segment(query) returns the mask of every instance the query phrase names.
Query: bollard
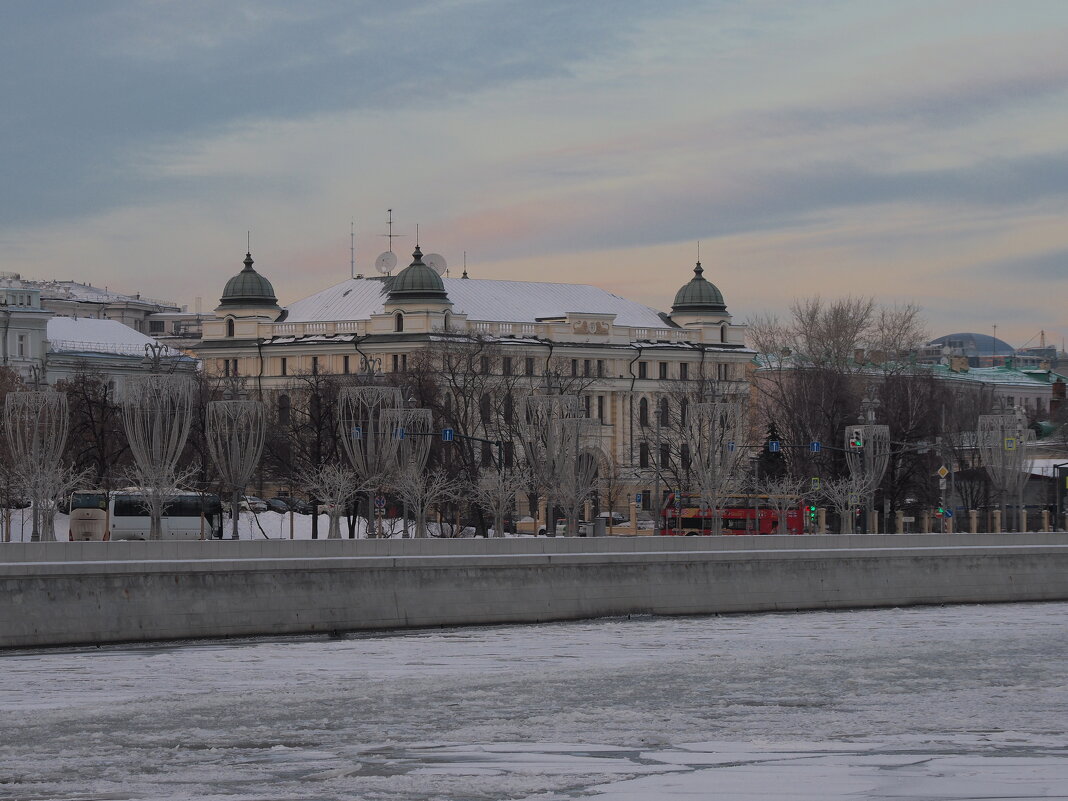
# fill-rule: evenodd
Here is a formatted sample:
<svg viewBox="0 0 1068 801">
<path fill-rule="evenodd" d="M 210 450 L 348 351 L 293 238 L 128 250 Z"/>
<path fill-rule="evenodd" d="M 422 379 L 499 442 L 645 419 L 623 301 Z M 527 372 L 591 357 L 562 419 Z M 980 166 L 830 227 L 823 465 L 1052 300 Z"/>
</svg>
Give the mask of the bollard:
<svg viewBox="0 0 1068 801">
<path fill-rule="evenodd" d="M 1002 530 L 1001 525 L 1001 509 L 994 509 L 992 515 L 993 520 L 991 528 L 993 533 L 1001 533 Z"/>
<path fill-rule="evenodd" d="M 903 510 L 898 509 L 895 513 L 895 529 L 897 534 L 904 534 L 904 514 Z"/>
<path fill-rule="evenodd" d="M 826 509 L 822 507 L 817 509 L 817 529 L 815 533 L 822 535 L 826 533 Z"/>
<path fill-rule="evenodd" d="M 1022 533 L 1028 531 L 1028 517 L 1026 508 L 1021 508 L 1019 511 L 1019 526 L 1018 531 Z"/>
<path fill-rule="evenodd" d="M 1049 511 L 1044 509 L 1041 513 L 1041 530 L 1044 532 L 1048 532 L 1051 530 L 1050 525 L 1050 518 Z"/>
<path fill-rule="evenodd" d="M 976 509 L 971 509 L 968 511 L 969 519 L 969 529 L 972 534 L 978 533 L 978 513 Z"/>
<path fill-rule="evenodd" d="M 924 510 L 921 515 L 921 533 L 926 534 L 930 533 L 930 513 L 928 510 Z"/>
</svg>

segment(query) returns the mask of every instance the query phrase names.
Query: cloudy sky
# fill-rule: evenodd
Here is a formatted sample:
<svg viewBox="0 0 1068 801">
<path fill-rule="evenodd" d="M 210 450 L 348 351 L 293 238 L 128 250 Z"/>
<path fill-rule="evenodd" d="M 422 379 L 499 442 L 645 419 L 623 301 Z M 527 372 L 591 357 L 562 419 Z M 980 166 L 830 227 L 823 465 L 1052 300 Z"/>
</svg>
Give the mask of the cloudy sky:
<svg viewBox="0 0 1068 801">
<path fill-rule="evenodd" d="M 254 257 L 285 304 L 349 274 L 349 225 L 355 219 L 358 269 L 367 272 L 386 244 L 386 208 L 394 209 L 396 250 L 410 254 L 418 222 L 422 246 L 480 277 L 586 282 L 665 308 L 689 276 L 697 252 L 737 318 L 785 309 L 796 296 L 857 294 L 923 305 L 933 333 L 992 331 L 1018 346 L 1039 335 L 1068 338 L 1068 2 L 943 0 L 865 2 L 476 0 L 293 2 L 69 2 L 5 0 L 0 9 L 0 268 L 39 278 L 70 278 L 213 309 L 226 279 L 240 268 L 249 229 Z"/>
</svg>

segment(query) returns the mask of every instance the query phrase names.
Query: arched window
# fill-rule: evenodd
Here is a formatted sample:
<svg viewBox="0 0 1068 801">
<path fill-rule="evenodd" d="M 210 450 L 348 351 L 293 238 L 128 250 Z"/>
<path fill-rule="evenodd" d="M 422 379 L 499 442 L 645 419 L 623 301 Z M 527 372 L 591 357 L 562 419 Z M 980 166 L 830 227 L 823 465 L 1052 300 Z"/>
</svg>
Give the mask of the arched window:
<svg viewBox="0 0 1068 801">
<path fill-rule="evenodd" d="M 644 397 L 640 399 L 639 406 L 639 426 L 649 426 L 649 411 L 648 400 Z"/>
<path fill-rule="evenodd" d="M 449 331 L 450 316 L 448 312 L 449 311 L 445 311 L 443 315 L 444 320 L 443 327 L 445 331 Z"/>
<path fill-rule="evenodd" d="M 403 332 L 404 326 L 403 314 L 398 311 L 395 315 L 395 332 Z"/>
<path fill-rule="evenodd" d="M 233 318 L 228 318 L 226 321 L 226 336 L 230 338 L 234 337 L 235 333 L 235 324 Z"/>
<path fill-rule="evenodd" d="M 278 423 L 281 425 L 288 425 L 290 421 L 291 401 L 290 396 L 283 394 L 278 397 L 277 402 L 277 411 Z"/>
<path fill-rule="evenodd" d="M 721 325 L 720 334 L 722 343 L 727 343 L 727 326 L 725 325 Z"/>
</svg>

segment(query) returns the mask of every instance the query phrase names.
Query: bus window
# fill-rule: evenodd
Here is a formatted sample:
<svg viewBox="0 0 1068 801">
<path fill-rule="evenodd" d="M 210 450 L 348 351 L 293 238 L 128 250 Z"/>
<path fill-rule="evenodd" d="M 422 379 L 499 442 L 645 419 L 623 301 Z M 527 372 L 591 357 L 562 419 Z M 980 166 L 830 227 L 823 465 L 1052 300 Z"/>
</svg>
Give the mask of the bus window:
<svg viewBox="0 0 1068 801">
<path fill-rule="evenodd" d="M 102 493 L 77 492 L 72 495 L 71 502 L 71 509 L 106 509 L 107 505 L 106 496 Z"/>
</svg>

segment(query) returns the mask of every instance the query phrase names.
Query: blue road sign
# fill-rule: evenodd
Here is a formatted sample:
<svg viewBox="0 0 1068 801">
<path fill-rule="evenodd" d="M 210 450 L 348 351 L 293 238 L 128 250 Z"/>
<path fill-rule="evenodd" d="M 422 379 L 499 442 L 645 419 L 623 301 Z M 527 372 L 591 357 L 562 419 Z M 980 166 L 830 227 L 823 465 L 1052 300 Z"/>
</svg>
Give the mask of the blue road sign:
<svg viewBox="0 0 1068 801">
<path fill-rule="evenodd" d="M 635 503 L 640 504 L 641 504 L 642 500 L 642 493 L 637 493 L 635 497 Z"/>
<path fill-rule="evenodd" d="M 729 441 L 727 444 L 727 448 L 728 452 L 734 452 L 736 449 L 736 443 L 733 441 Z"/>
<path fill-rule="evenodd" d="M 820 452 L 822 447 L 821 442 L 817 441 L 812 441 L 809 447 L 811 452 L 816 453 Z"/>
<path fill-rule="evenodd" d="M 394 437 L 397 439 L 404 439 L 406 435 L 406 430 L 402 427 L 397 427 L 394 432 Z"/>
<path fill-rule="evenodd" d="M 375 507 L 380 509 L 385 507 L 385 498 L 381 496 L 377 496 L 374 501 Z"/>
<path fill-rule="evenodd" d="M 952 510 L 948 509 L 945 509 L 943 515 L 946 518 L 953 518 L 953 514 Z"/>
<path fill-rule="evenodd" d="M 768 441 L 768 448 L 769 452 L 775 453 L 780 452 L 781 446 L 780 441 Z"/>
<path fill-rule="evenodd" d="M 352 429 L 352 439 L 357 440 L 362 439 L 362 428 L 359 426 L 354 426 Z"/>
<path fill-rule="evenodd" d="M 454 440 L 455 433 L 454 429 L 448 428 L 444 428 L 441 433 L 441 438 L 443 442 L 453 442 Z"/>
</svg>

